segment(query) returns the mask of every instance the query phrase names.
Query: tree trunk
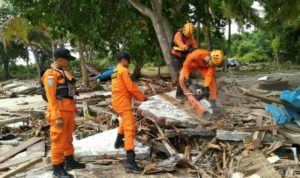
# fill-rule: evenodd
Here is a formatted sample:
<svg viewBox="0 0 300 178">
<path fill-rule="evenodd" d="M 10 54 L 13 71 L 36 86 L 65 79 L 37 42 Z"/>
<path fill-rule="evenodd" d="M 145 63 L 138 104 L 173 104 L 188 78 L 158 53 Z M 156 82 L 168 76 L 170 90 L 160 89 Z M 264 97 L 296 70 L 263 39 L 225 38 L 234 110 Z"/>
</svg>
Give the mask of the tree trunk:
<svg viewBox="0 0 300 178">
<path fill-rule="evenodd" d="M 144 65 L 143 61 L 138 62 L 135 66 L 134 71 L 133 69 L 132 79 L 135 80 L 141 77 L 141 70 Z"/>
<path fill-rule="evenodd" d="M 77 41 L 77 46 L 79 54 L 80 60 L 81 72 L 82 76 L 83 84 L 85 88 L 88 88 L 89 84 L 87 71 L 85 65 L 85 61 L 83 49 L 82 43 L 79 41 Z"/>
<path fill-rule="evenodd" d="M 27 79 L 31 78 L 30 77 L 29 64 L 29 59 L 30 61 L 29 56 L 28 54 L 25 60 L 26 60 L 26 65 L 27 75 Z"/>
<path fill-rule="evenodd" d="M 163 21 L 162 10 L 162 0 L 151 0 L 152 8 L 152 9 L 140 3 L 139 1 L 135 0 L 129 0 L 130 3 L 139 11 L 143 14 L 149 17 L 151 20 L 157 36 L 160 46 L 162 50 L 165 61 L 168 66 L 172 81 L 175 83 L 177 78 L 177 74 L 174 68 L 174 65 L 170 62 L 172 61 L 170 52 L 171 50 L 170 45 L 167 34 L 166 29 L 169 30 L 166 28 L 165 30 L 164 24 L 167 25 Z"/>
<path fill-rule="evenodd" d="M 89 48 L 87 56 L 87 63 L 90 64 L 92 63 L 93 49 L 94 48 L 90 47 Z"/>
<path fill-rule="evenodd" d="M 165 30 L 166 35 L 168 40 L 169 45 L 171 46 L 171 43 L 173 39 L 172 40 L 173 36 L 173 33 L 171 29 L 170 24 L 167 18 L 163 17 L 163 21 L 161 22 L 163 22 L 163 26 Z"/>
<path fill-rule="evenodd" d="M 10 78 L 9 71 L 9 60 L 8 59 L 4 59 L 3 63 L 4 71 L 4 77 L 3 75 L 4 80 L 6 80 Z"/>
<path fill-rule="evenodd" d="M 38 58 L 36 54 L 36 52 L 35 52 L 33 47 L 29 45 L 28 48 L 30 50 L 31 50 L 35 63 L 36 68 L 37 70 L 38 76 L 40 76 L 41 70 Z"/>
<path fill-rule="evenodd" d="M 206 17 L 204 26 L 205 36 L 206 46 L 209 51 L 213 50 L 212 49 L 211 37 L 210 28 L 210 20 L 211 19 L 207 18 Z M 204 4 L 205 12 L 207 15 L 208 17 L 209 11 L 209 2 L 210 1 L 206 0 Z"/>
<path fill-rule="evenodd" d="M 57 43 L 53 40 L 51 40 L 51 44 L 52 54 L 53 55 L 55 50 L 57 46 Z M 52 56 L 53 58 L 55 57 L 53 56 Z"/>
<path fill-rule="evenodd" d="M 197 47 L 200 47 L 200 21 L 198 21 L 196 27 L 196 37 L 197 43 Z"/>
<path fill-rule="evenodd" d="M 232 55 L 231 54 L 231 19 L 229 19 L 228 22 L 228 38 L 227 42 L 228 56 Z"/>
<path fill-rule="evenodd" d="M 228 50 L 227 54 L 227 58 L 224 60 L 223 67 L 223 71 L 227 71 L 228 56 L 229 57 L 231 57 L 231 19 L 228 19 L 228 32 L 227 47 L 227 52 Z"/>
<path fill-rule="evenodd" d="M 153 25 L 157 35 L 157 37 L 159 41 L 161 49 L 162 49 L 163 55 L 167 65 L 168 65 L 170 74 L 171 76 L 172 81 L 175 83 L 177 80 L 178 75 L 175 70 L 173 63 L 172 65 L 172 61 L 171 52 L 170 54 L 171 49 L 167 39 L 166 36 L 165 32 L 164 34 L 164 29 L 160 23 L 160 18 L 158 17 L 154 17 L 153 20 Z"/>
</svg>

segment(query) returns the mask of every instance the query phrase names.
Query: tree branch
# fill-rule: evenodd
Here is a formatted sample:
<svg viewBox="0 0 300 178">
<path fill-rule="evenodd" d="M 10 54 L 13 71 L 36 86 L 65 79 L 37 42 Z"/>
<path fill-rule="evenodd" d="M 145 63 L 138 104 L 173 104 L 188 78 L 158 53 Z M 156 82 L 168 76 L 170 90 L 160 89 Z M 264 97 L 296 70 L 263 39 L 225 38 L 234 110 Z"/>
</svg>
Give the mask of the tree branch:
<svg viewBox="0 0 300 178">
<path fill-rule="evenodd" d="M 162 15 L 162 0 L 151 0 L 151 5 L 153 10 L 157 12 L 156 13 L 160 16 Z"/>
<path fill-rule="evenodd" d="M 153 11 L 148 7 L 144 5 L 137 0 L 129 0 L 129 1 L 131 4 L 133 6 L 139 11 L 143 14 L 149 17 L 153 15 Z"/>
<path fill-rule="evenodd" d="M 175 8 L 176 11 L 178 11 L 182 8 L 186 1 L 187 0 L 179 0 L 176 5 Z"/>
</svg>

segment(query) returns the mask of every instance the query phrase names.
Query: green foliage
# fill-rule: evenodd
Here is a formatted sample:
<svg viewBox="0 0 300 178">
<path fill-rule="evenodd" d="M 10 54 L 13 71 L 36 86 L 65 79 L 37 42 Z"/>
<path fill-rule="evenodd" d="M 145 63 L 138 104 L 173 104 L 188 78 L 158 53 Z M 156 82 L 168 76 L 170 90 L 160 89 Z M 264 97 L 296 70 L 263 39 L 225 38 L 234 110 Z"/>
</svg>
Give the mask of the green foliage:
<svg viewBox="0 0 300 178">
<path fill-rule="evenodd" d="M 262 62 L 269 61 L 273 59 L 272 52 L 271 43 L 272 37 L 269 33 L 259 30 L 257 30 L 252 33 L 236 34 L 232 36 L 232 49 L 231 47 L 233 57 L 236 57 L 239 61 L 243 63 Z"/>
<path fill-rule="evenodd" d="M 24 65 L 19 65 L 13 64 L 9 66 L 9 68 L 10 74 L 12 78 L 27 79 L 37 78 L 38 75 L 36 69 L 34 65 L 29 65 L 28 68 Z"/>
</svg>

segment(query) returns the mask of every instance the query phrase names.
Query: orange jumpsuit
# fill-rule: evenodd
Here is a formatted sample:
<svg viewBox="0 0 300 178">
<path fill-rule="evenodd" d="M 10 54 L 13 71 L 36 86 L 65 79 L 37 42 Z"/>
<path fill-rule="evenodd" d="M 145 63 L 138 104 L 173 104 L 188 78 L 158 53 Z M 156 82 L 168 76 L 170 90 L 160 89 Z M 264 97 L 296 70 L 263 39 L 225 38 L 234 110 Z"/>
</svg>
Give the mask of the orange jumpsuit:
<svg viewBox="0 0 300 178">
<path fill-rule="evenodd" d="M 205 87 L 209 87 L 210 93 L 210 98 L 211 100 L 215 100 L 217 99 L 216 92 L 215 72 L 216 67 L 213 65 L 214 66 L 209 66 L 205 63 L 204 58 L 209 55 L 210 55 L 210 52 L 206 50 L 202 49 L 197 49 L 188 55 L 183 65 L 182 69 L 180 73 L 179 82 L 181 87 L 183 88 L 185 87 L 184 80 L 185 79 L 189 79 L 189 77 L 195 69 L 199 69 L 198 70 L 204 79 L 204 85 Z"/>
<path fill-rule="evenodd" d="M 112 106 L 114 110 L 118 113 L 121 118 L 121 122 L 117 132 L 120 134 L 124 134 L 125 141 L 124 146 L 125 150 L 134 150 L 135 146 L 134 144 L 135 136 L 136 129 L 135 122 L 132 110 L 132 102 L 131 104 L 132 97 L 139 101 L 143 101 L 145 98 L 144 94 L 140 91 L 130 78 L 128 69 L 124 67 L 120 64 L 118 64 L 112 76 Z"/>
<path fill-rule="evenodd" d="M 48 102 L 46 117 L 48 121 L 51 126 L 50 128 L 51 148 L 51 158 L 52 164 L 57 165 L 61 164 L 64 160 L 64 156 L 69 156 L 74 154 L 74 148 L 72 143 L 73 139 L 72 135 L 75 125 L 75 120 L 74 122 L 76 108 L 74 100 L 67 98 L 57 99 L 56 95 L 57 83 L 64 83 L 64 79 L 62 75 L 57 71 L 53 69 L 48 69 L 44 74 L 41 79 L 43 83 L 45 89 Z M 64 125 L 60 128 L 56 126 L 55 119 L 63 119 Z M 68 71 L 63 71 L 68 79 L 71 80 L 73 77 Z"/>
<path fill-rule="evenodd" d="M 182 33 L 183 32 L 178 31 L 174 36 L 173 41 L 174 45 L 177 46 L 182 49 L 187 50 L 189 46 L 190 47 L 196 48 L 197 47 L 197 43 L 195 39 L 194 40 L 193 36 L 189 37 L 185 37 Z M 173 48 L 171 52 L 171 53 L 176 56 L 181 57 L 182 57 L 182 52 L 174 50 Z"/>
</svg>

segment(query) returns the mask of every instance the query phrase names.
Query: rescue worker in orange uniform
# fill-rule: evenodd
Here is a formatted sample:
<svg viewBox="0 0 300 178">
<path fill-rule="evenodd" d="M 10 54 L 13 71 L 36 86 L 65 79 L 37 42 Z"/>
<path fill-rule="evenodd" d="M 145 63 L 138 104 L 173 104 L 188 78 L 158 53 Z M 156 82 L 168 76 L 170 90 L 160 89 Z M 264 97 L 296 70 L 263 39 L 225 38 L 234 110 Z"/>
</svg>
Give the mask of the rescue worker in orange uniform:
<svg viewBox="0 0 300 178">
<path fill-rule="evenodd" d="M 197 43 L 193 36 L 193 27 L 192 23 L 187 23 L 182 27 L 184 28 L 179 29 L 177 33 L 174 35 L 172 43 L 172 49 L 171 53 L 173 58 L 173 62 L 175 70 L 178 73 L 177 84 L 176 98 L 181 98 L 184 96 L 182 91 L 178 82 L 179 74 L 180 71 L 182 67 L 183 63 L 186 58 L 186 57 L 193 49 L 197 48 Z"/>
<path fill-rule="evenodd" d="M 73 156 L 74 152 L 74 148 L 72 142 L 73 131 L 75 126 L 75 118 L 76 108 L 74 100 L 74 97 L 76 93 L 75 84 L 75 80 L 71 74 L 64 69 L 69 65 L 69 61 L 75 60 L 75 57 L 71 56 L 70 51 L 63 48 L 59 48 L 54 51 L 54 61 L 51 66 L 51 68 L 46 70 L 41 79 L 42 84 L 44 87 L 45 94 L 47 101 L 47 108 L 46 117 L 50 125 L 51 151 L 51 161 L 53 165 L 53 176 L 59 178 L 69 178 L 74 177 L 66 172 L 66 170 L 84 168 L 85 164 L 81 164 L 75 161 Z"/>
<path fill-rule="evenodd" d="M 135 154 L 134 150 L 136 145 L 134 144 L 136 131 L 135 120 L 133 115 L 132 106 L 132 102 L 131 102 L 133 98 L 139 101 L 145 101 L 149 98 L 143 94 L 132 81 L 129 76 L 129 69 L 128 69 L 130 61 L 130 55 L 126 52 L 118 52 L 117 55 L 118 64 L 116 68 L 111 77 L 112 79 L 112 107 L 118 114 L 121 118 L 121 122 L 118 129 L 118 133 L 115 144 L 116 149 L 124 147 L 126 151 L 126 156 L 127 158 L 124 166 L 127 172 L 138 173 L 142 173 L 143 168 L 138 167 L 135 161 Z"/>
<path fill-rule="evenodd" d="M 210 52 L 206 50 L 202 49 L 197 49 L 188 55 L 184 63 L 180 73 L 179 81 L 181 88 L 188 87 L 190 83 L 189 80 L 190 76 L 194 70 L 198 70 L 201 75 L 204 79 L 203 87 L 202 92 L 205 95 L 209 96 L 210 102 L 213 110 L 218 111 L 219 109 L 216 105 L 217 94 L 216 96 L 217 89 L 215 77 L 215 73 L 216 67 L 221 65 L 223 61 L 224 55 L 222 51 L 220 50 L 214 50 Z M 185 95 L 187 95 L 186 92 Z"/>
</svg>

